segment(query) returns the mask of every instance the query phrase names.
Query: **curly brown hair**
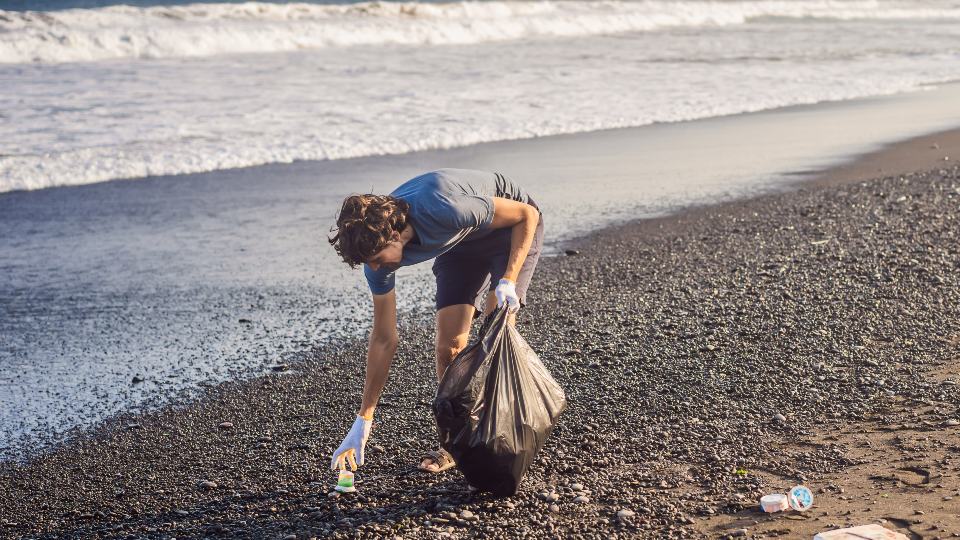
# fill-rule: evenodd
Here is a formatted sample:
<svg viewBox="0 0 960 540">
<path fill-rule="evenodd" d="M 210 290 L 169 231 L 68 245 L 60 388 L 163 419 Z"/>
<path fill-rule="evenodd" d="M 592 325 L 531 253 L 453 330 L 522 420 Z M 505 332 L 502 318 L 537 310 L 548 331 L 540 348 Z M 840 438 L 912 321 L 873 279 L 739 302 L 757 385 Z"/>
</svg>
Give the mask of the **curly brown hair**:
<svg viewBox="0 0 960 540">
<path fill-rule="evenodd" d="M 336 227 L 330 230 L 336 233 L 327 239 L 343 260 L 353 268 L 364 262 L 384 248 L 390 240 L 393 232 L 402 232 L 407 224 L 409 204 L 398 198 L 387 195 L 362 194 L 349 196 L 344 201 L 336 221 Z"/>
</svg>

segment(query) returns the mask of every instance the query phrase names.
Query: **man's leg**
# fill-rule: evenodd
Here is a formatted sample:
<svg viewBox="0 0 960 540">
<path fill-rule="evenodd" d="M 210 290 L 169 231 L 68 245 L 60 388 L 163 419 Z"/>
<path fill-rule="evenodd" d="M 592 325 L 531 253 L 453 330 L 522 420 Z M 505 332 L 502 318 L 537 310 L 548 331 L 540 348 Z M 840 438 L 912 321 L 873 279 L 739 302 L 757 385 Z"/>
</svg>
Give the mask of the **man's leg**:
<svg viewBox="0 0 960 540">
<path fill-rule="evenodd" d="M 436 323 L 437 329 L 435 345 L 436 363 L 436 369 L 438 381 L 442 378 L 443 374 L 457 354 L 468 344 L 471 324 L 475 310 L 474 305 L 464 304 L 455 304 L 438 310 L 436 316 Z"/>
<path fill-rule="evenodd" d="M 469 340 L 469 335 L 475 308 L 472 304 L 455 304 L 441 308 L 437 311 L 436 320 L 437 329 L 435 345 L 436 363 L 436 370 L 438 381 L 442 378 L 444 373 L 458 353 L 465 348 Z M 436 458 L 427 457 L 421 461 L 420 468 L 435 473 L 439 468 Z"/>
</svg>

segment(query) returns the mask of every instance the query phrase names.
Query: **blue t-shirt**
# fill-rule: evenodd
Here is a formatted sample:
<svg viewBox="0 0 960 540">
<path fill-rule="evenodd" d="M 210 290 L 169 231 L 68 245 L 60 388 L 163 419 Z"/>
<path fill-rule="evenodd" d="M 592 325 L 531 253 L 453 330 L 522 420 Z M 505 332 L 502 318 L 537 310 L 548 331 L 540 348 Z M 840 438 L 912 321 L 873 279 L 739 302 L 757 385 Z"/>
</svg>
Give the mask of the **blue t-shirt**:
<svg viewBox="0 0 960 540">
<path fill-rule="evenodd" d="M 461 169 L 442 169 L 421 175 L 406 182 L 389 194 L 410 204 L 408 223 L 413 226 L 416 236 L 404 246 L 400 266 L 408 266 L 432 259 L 446 252 L 462 241 L 477 239 L 489 233 L 494 213 L 493 197 L 501 197 L 529 203 L 529 197 L 521 188 L 499 173 Z M 375 271 L 365 264 L 364 273 L 373 294 L 385 294 L 395 287 L 395 272 L 382 267 Z"/>
</svg>

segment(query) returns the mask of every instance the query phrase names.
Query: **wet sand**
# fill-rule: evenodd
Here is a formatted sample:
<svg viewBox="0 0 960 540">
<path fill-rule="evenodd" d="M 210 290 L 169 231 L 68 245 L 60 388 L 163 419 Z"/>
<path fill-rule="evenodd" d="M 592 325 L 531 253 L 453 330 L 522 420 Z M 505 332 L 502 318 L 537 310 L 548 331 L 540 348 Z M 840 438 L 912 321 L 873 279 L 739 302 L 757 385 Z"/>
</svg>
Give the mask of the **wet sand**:
<svg viewBox="0 0 960 540">
<path fill-rule="evenodd" d="M 602 230 L 567 245 L 576 255 L 543 259 L 519 328 L 569 394 L 570 407 L 516 497 L 498 500 L 470 493 L 456 470 L 432 477 L 411 469 L 434 438 L 429 405 L 434 387 L 430 314 L 402 321 L 402 341 L 375 424 L 356 495 L 329 496 L 335 477 L 326 468 L 331 452 L 351 423 L 362 383 L 364 344 L 360 339 L 303 353 L 284 372 L 210 389 L 202 399 L 148 414 L 121 416 L 59 448 L 22 464 L 0 464 L 0 535 L 12 537 L 210 537 L 287 538 L 376 536 L 429 537 L 713 537 L 731 534 L 803 537 L 832 526 L 881 520 L 915 538 L 960 535 L 957 451 L 960 447 L 960 240 L 960 170 L 937 154 L 960 150 L 957 131 L 884 149 L 794 191 L 708 207 Z M 815 509 L 803 515 L 762 516 L 754 508 L 759 495 L 801 482 L 808 484 L 818 497 Z M 897 174 L 868 180 L 874 167 Z"/>
</svg>

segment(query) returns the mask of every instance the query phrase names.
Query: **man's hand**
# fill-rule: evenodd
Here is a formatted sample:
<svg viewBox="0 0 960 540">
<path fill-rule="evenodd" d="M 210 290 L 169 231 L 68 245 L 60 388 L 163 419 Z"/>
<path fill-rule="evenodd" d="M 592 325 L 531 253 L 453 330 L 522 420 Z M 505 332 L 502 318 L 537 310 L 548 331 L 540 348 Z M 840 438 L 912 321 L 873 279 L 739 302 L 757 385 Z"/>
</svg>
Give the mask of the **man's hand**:
<svg viewBox="0 0 960 540">
<path fill-rule="evenodd" d="M 352 470 L 356 470 L 359 464 L 361 467 L 364 463 L 365 445 L 369 436 L 371 428 L 372 420 L 358 416 L 353 425 L 341 444 L 333 454 L 331 461 L 331 469 L 344 468 L 348 461 Z"/>
<path fill-rule="evenodd" d="M 518 311 L 520 307 L 520 301 L 516 291 L 516 283 L 506 278 L 500 280 L 495 290 L 495 294 L 497 299 L 497 303 L 498 307 L 502 306 L 506 304 L 508 308 L 508 312 L 512 313 Z"/>
</svg>

